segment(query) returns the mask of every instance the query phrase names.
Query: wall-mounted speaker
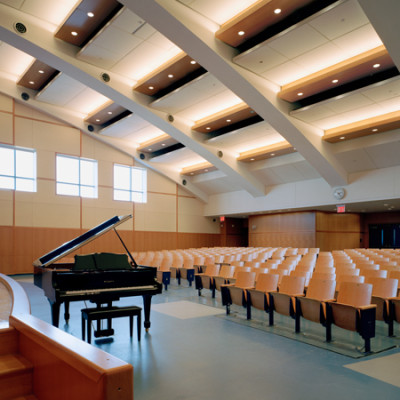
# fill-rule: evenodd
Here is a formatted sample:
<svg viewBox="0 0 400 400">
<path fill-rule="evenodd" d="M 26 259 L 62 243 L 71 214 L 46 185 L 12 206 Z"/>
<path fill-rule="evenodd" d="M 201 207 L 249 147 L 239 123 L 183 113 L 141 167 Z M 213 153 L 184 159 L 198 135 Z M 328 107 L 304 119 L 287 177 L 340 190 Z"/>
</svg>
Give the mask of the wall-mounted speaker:
<svg viewBox="0 0 400 400">
<path fill-rule="evenodd" d="M 30 97 L 28 93 L 24 92 L 21 94 L 21 98 L 25 101 L 28 101 Z"/>
<path fill-rule="evenodd" d="M 87 129 L 88 129 L 89 132 L 93 132 L 94 130 L 94 129 L 93 125 L 88 125 Z"/>
<path fill-rule="evenodd" d="M 27 29 L 25 25 L 24 24 L 20 22 L 16 22 L 14 25 L 14 29 L 19 33 L 22 34 L 26 33 Z"/>
</svg>

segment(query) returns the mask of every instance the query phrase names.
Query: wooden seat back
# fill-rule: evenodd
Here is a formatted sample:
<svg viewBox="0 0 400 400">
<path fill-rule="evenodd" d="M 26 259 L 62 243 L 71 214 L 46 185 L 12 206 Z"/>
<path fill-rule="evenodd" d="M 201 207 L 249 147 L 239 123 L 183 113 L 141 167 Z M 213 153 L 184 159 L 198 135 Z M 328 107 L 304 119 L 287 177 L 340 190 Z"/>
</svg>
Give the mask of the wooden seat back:
<svg viewBox="0 0 400 400">
<path fill-rule="evenodd" d="M 336 283 L 334 280 L 325 279 L 321 279 L 311 278 L 309 282 L 308 289 L 307 288 L 306 298 L 316 299 L 321 301 L 334 299 Z"/>
<path fill-rule="evenodd" d="M 304 277 L 294 276 L 283 276 L 280 283 L 279 288 L 279 293 L 281 293 L 289 295 L 299 295 L 304 293 L 305 282 L 305 278 Z"/>
<path fill-rule="evenodd" d="M 371 304 L 372 292 L 373 284 L 354 282 L 344 281 L 346 282 L 342 282 L 338 293 L 337 302 L 355 307 L 360 307 Z"/>
<path fill-rule="evenodd" d="M 264 292 L 267 292 L 276 291 L 278 286 L 279 276 L 278 274 L 270 273 L 261 273 L 260 275 L 259 273 L 256 283 L 256 290 Z"/>
<path fill-rule="evenodd" d="M 398 281 L 397 279 L 384 278 L 380 277 L 366 277 L 365 282 L 373 285 L 372 296 L 378 297 L 386 299 L 396 297 L 397 293 Z"/>
<path fill-rule="evenodd" d="M 236 282 L 234 286 L 236 287 L 243 288 L 251 288 L 255 286 L 255 280 L 256 274 L 255 272 L 243 271 L 239 271 L 236 277 Z"/>
</svg>

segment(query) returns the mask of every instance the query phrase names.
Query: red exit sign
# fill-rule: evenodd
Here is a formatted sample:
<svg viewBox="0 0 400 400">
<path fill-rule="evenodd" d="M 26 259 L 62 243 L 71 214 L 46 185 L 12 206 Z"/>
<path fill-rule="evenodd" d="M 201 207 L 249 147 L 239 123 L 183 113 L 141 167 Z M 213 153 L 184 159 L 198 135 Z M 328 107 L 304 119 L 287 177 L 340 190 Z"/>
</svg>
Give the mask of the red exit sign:
<svg viewBox="0 0 400 400">
<path fill-rule="evenodd" d="M 337 213 L 345 213 L 345 205 L 338 205 L 336 206 L 337 208 Z"/>
</svg>

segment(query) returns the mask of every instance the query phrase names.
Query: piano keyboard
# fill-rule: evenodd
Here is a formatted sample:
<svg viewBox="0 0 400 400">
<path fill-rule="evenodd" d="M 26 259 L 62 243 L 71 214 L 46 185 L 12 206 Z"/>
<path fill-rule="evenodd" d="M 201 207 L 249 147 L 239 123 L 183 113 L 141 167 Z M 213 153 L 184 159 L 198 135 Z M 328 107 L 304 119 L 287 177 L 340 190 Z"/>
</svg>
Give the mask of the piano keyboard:
<svg viewBox="0 0 400 400">
<path fill-rule="evenodd" d="M 147 285 L 143 286 L 123 287 L 108 288 L 94 289 L 72 290 L 68 290 L 64 292 L 67 295 L 88 295 L 101 293 L 108 292 L 136 290 L 146 290 L 153 289 L 156 287 L 153 285 Z"/>
</svg>

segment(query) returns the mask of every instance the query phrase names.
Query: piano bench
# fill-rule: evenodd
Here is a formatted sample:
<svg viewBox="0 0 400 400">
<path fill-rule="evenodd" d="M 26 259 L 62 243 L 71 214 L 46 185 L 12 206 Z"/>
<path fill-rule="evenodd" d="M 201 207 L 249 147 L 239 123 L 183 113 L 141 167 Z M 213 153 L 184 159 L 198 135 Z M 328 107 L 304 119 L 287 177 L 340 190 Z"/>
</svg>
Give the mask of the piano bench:
<svg viewBox="0 0 400 400">
<path fill-rule="evenodd" d="M 113 334 L 113 331 L 111 327 L 111 321 L 113 318 L 124 317 L 129 317 L 130 335 L 132 338 L 133 334 L 133 317 L 137 315 L 137 329 L 138 341 L 140 341 L 141 335 L 141 314 L 142 308 L 135 306 L 118 307 L 114 306 L 105 307 L 87 308 L 81 310 L 82 332 L 82 339 L 85 340 L 85 332 L 87 327 L 87 333 L 88 343 L 91 343 L 91 325 L 92 321 L 97 321 L 98 333 L 100 326 L 100 320 L 107 319 L 108 323 L 107 331 L 106 329 L 107 334 L 102 336 L 109 336 Z"/>
</svg>

